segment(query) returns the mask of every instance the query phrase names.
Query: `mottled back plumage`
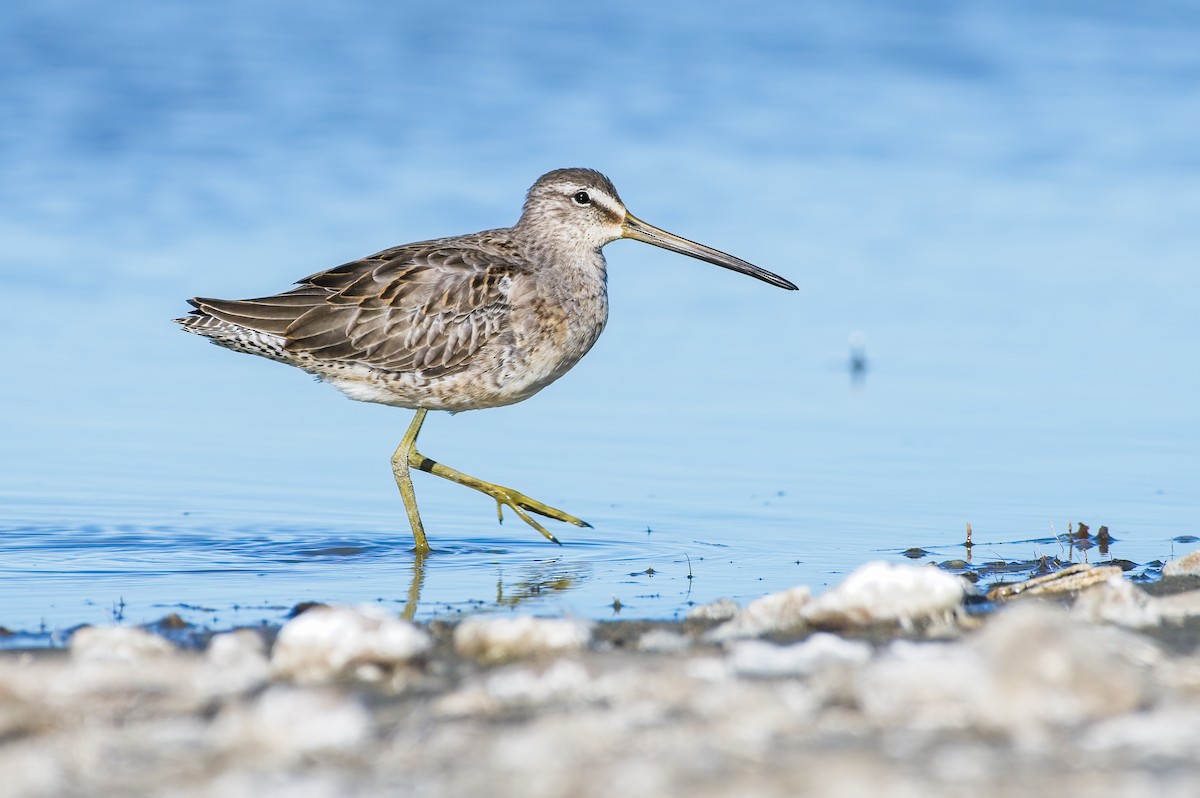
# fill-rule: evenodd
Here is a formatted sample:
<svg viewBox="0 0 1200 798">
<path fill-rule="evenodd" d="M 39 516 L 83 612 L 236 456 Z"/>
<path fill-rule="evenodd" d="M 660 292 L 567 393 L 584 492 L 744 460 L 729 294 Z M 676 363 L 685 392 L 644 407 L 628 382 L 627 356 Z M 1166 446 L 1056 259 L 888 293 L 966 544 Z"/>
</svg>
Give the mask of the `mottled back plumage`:
<svg viewBox="0 0 1200 798">
<path fill-rule="evenodd" d="M 443 376 L 466 366 L 474 354 L 501 330 L 511 309 L 507 294 L 512 275 L 519 270 L 514 246 L 488 232 L 458 239 L 444 239 L 401 246 L 301 279 L 297 288 L 278 295 L 245 300 L 191 299 L 197 310 L 179 321 L 225 345 L 218 328 L 205 327 L 205 315 L 226 323 L 235 337 L 247 330 L 280 339 L 279 359 L 346 362 L 388 371 L 422 371 L 429 376 Z"/>
</svg>

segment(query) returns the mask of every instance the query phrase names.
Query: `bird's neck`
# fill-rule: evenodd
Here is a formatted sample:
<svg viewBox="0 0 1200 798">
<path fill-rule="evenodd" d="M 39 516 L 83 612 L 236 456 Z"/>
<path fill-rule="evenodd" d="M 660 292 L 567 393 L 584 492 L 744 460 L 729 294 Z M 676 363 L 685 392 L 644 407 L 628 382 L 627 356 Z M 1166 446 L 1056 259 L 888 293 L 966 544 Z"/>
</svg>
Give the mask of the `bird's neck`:
<svg viewBox="0 0 1200 798">
<path fill-rule="evenodd" d="M 519 241 L 526 260 L 537 270 L 574 289 L 592 289 L 588 292 L 603 292 L 606 288 L 607 276 L 606 261 L 599 247 L 576 237 L 522 236 L 518 227 L 514 232 L 514 237 Z"/>
</svg>

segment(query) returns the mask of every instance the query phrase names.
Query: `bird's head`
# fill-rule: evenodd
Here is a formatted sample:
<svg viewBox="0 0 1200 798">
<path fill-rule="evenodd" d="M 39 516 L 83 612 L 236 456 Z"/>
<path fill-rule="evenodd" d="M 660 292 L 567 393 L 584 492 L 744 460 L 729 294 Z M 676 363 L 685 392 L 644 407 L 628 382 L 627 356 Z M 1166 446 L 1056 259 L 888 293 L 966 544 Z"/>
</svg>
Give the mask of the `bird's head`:
<svg viewBox="0 0 1200 798">
<path fill-rule="evenodd" d="M 570 247 L 596 250 L 620 238 L 634 239 L 749 275 L 781 288 L 796 290 L 796 286 L 786 279 L 733 256 L 675 235 L 642 221 L 628 211 L 610 180 L 597 170 L 579 168 L 553 170 L 539 178 L 529 190 L 518 229 L 534 242 L 560 242 Z"/>
</svg>

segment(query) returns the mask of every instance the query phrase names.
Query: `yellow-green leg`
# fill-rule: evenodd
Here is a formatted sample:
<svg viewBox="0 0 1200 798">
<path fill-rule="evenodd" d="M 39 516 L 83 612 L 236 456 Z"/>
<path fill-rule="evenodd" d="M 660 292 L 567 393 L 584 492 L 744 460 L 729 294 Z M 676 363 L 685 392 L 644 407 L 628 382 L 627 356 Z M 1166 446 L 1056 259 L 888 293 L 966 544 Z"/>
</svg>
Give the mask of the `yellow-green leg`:
<svg viewBox="0 0 1200 798">
<path fill-rule="evenodd" d="M 393 471 L 407 511 L 418 551 L 429 551 L 429 546 L 419 516 L 409 471 L 410 467 L 444 478 L 486 494 L 496 501 L 499 520 L 503 521 L 503 507 L 508 506 L 524 521 L 552 542 L 560 543 L 557 538 L 530 516 L 530 512 L 582 527 L 591 527 L 588 523 L 569 514 L 539 502 L 513 489 L 484 481 L 450 468 L 419 453 L 416 448 L 416 440 L 426 415 L 427 410 L 419 409 L 392 458 Z"/>
<path fill-rule="evenodd" d="M 415 443 L 427 411 L 419 409 L 391 459 L 394 476 L 401 494 L 413 533 L 417 552 L 421 556 L 431 550 L 420 518 L 409 470 L 410 453 L 415 451 Z"/>
</svg>

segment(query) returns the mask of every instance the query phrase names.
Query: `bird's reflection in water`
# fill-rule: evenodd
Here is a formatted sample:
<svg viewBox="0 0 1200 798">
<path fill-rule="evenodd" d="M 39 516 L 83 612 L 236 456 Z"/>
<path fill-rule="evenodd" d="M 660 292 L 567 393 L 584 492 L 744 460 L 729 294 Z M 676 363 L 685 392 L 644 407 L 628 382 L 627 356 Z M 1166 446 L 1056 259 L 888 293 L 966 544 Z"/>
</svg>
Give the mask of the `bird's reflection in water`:
<svg viewBox="0 0 1200 798">
<path fill-rule="evenodd" d="M 429 553 L 420 549 L 414 549 L 413 571 L 407 598 L 401 617 L 410 621 L 414 619 L 420 600 L 420 595 L 423 587 L 425 576 L 425 566 Z"/>
<path fill-rule="evenodd" d="M 562 593 L 576 587 L 590 576 L 590 569 L 587 565 L 564 562 L 558 558 L 535 561 L 524 565 L 515 577 L 508 578 L 502 570 L 497 578 L 494 607 L 513 608 L 538 599 Z M 437 558 L 438 554 L 414 550 L 412 574 L 407 597 L 401 616 L 408 620 L 414 620 L 418 612 L 430 559 Z M 488 607 L 487 602 L 476 602 L 475 607 L 482 610 Z"/>
<path fill-rule="evenodd" d="M 868 361 L 866 351 L 866 335 L 861 331 L 855 331 L 849 335 L 849 344 L 850 354 L 847 363 L 847 367 L 851 377 L 851 382 L 854 387 L 861 388 L 864 384 L 868 368 Z"/>
<path fill-rule="evenodd" d="M 531 599 L 566 591 L 573 587 L 578 581 L 577 577 L 548 572 L 514 582 L 506 589 L 503 577 L 497 579 L 497 591 L 496 602 L 497 606 L 515 607 Z"/>
</svg>

